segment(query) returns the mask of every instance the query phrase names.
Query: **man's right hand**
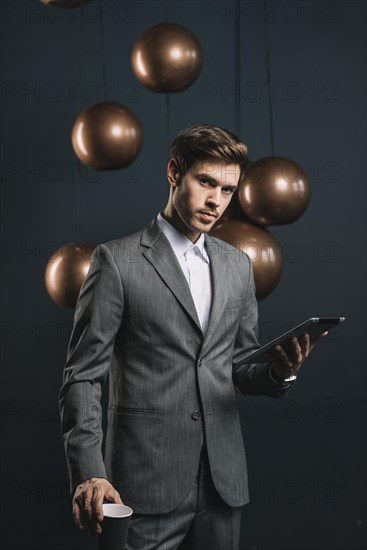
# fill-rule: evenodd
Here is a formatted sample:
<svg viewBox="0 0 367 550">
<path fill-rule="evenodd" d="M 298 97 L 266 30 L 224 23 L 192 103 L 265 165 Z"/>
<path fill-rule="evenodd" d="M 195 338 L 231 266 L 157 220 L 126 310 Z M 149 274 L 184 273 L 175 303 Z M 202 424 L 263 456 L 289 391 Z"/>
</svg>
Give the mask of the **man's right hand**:
<svg viewBox="0 0 367 550">
<path fill-rule="evenodd" d="M 92 535 L 100 534 L 102 532 L 101 523 L 103 519 L 103 512 L 102 505 L 105 500 L 111 503 L 123 504 L 119 493 L 114 488 L 107 479 L 94 477 L 84 481 L 76 487 L 72 503 L 74 522 L 77 527 L 82 530 L 87 527 Z"/>
</svg>

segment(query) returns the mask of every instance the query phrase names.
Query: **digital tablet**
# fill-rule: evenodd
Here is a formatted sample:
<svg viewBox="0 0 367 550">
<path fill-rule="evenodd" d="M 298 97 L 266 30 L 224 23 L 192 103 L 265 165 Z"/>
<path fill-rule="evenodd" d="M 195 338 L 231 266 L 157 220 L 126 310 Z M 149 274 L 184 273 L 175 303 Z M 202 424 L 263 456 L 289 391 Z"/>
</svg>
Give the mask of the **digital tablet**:
<svg viewBox="0 0 367 550">
<path fill-rule="evenodd" d="M 311 341 L 317 340 L 324 331 L 329 331 L 337 326 L 346 319 L 344 317 L 313 317 L 296 326 L 253 352 L 243 357 L 236 361 L 236 365 L 240 365 L 246 363 L 260 363 L 270 361 L 266 354 L 279 344 L 286 348 L 290 343 L 290 338 L 293 336 L 299 336 L 307 332 L 310 336 Z"/>
</svg>

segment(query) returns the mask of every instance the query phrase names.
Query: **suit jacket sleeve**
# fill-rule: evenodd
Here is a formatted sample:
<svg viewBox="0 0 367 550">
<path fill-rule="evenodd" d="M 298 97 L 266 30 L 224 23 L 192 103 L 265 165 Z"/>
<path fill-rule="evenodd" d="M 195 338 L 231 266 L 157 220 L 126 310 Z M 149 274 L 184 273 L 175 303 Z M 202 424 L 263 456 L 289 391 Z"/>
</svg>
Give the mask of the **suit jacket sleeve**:
<svg viewBox="0 0 367 550">
<path fill-rule="evenodd" d="M 287 383 L 279 383 L 272 379 L 269 374 L 271 363 L 251 364 L 236 365 L 240 358 L 259 348 L 258 335 L 258 307 L 255 292 L 255 287 L 252 264 L 247 255 L 244 253 L 244 259 L 247 264 L 247 269 L 249 276 L 245 302 L 244 312 L 241 319 L 240 325 L 235 337 L 233 360 L 233 379 L 236 390 L 241 394 L 260 395 L 283 398 L 292 386 L 293 382 Z"/>
<path fill-rule="evenodd" d="M 102 443 L 103 439 L 101 398 L 102 386 L 106 379 L 112 356 L 116 334 L 121 323 L 123 308 L 123 292 L 121 278 L 114 259 L 108 247 L 102 243 L 96 247 L 92 255 L 89 272 L 80 290 L 75 312 L 73 328 L 71 334 L 64 371 L 63 383 L 59 396 L 61 427 L 70 478 L 70 489 L 72 494 L 75 486 L 83 480 L 93 477 L 107 477 L 102 452 Z"/>
</svg>

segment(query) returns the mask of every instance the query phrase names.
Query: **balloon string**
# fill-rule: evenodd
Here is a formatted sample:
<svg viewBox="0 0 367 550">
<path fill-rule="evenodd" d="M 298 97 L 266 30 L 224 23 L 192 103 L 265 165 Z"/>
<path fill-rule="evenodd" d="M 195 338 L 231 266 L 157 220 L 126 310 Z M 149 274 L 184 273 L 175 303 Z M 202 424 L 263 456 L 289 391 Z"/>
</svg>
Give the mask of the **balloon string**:
<svg viewBox="0 0 367 550">
<path fill-rule="evenodd" d="M 76 101 L 76 106 L 77 116 L 79 115 L 81 108 L 81 88 L 82 78 L 83 56 L 83 18 L 82 14 L 80 9 L 80 25 L 79 48 L 78 56 L 77 73 L 77 77 L 78 81 Z"/>
<path fill-rule="evenodd" d="M 234 32 L 234 60 L 235 74 L 234 91 L 235 89 L 234 98 L 234 119 L 235 133 L 240 137 L 241 129 L 241 110 L 240 95 L 241 73 L 241 46 L 240 11 L 240 0 L 236 0 L 235 5 Z"/>
<path fill-rule="evenodd" d="M 4 234 L 3 228 L 5 227 L 3 212 L 3 204 L 5 209 L 5 198 L 6 196 L 5 191 L 6 185 L 1 182 L 0 191 L 0 242 L 3 243 L 2 238 Z M 3 327 L 3 318 L 6 319 L 6 314 L 3 315 L 2 305 L 3 301 L 3 294 L 6 285 L 3 286 L 3 256 L 1 256 L 0 277 L 0 317 L 1 327 Z M 6 157 L 6 152 L 5 150 L 7 141 L 2 136 L 6 133 L 2 131 L 3 126 L 0 126 L 0 150 L 5 159 Z M 1 402 L 4 404 L 5 400 L 6 392 L 3 388 L 4 384 L 0 384 L 0 390 Z M 3 64 L 0 62 L 0 81 L 4 83 L 3 77 L 5 74 L 5 70 L 3 70 Z M 1 452 L 0 464 L 2 473 L 4 471 L 3 466 L 5 466 L 5 452 L 4 454 L 4 459 Z M 3 352 L 0 351 L 1 364 L 5 366 L 5 360 L 3 363 Z M 1 519 L 3 519 L 3 512 L 1 512 Z M 1 346 L 1 350 L 5 348 L 5 346 Z M 1 122 L 2 121 L 1 116 L 3 115 L 0 115 Z M 0 158 L 2 163 L 1 155 Z M 6 262 L 6 255 L 5 260 Z"/>
<path fill-rule="evenodd" d="M 81 168 L 81 162 L 78 158 L 77 165 L 77 181 L 76 192 L 76 196 L 77 224 L 77 241 L 81 242 L 82 239 L 81 234 L 82 236 L 81 221 L 81 181 L 82 177 Z"/>
<path fill-rule="evenodd" d="M 169 93 L 166 93 L 166 133 L 167 149 L 167 151 L 170 145 L 170 97 Z"/>
<path fill-rule="evenodd" d="M 100 32 L 101 55 L 102 69 L 102 75 L 103 91 L 103 95 L 104 101 L 107 101 L 107 88 L 106 65 L 105 41 L 103 17 L 102 1 L 99 0 L 99 10 Z"/>
<path fill-rule="evenodd" d="M 271 88 L 271 83 L 270 60 L 269 35 L 268 21 L 267 16 L 266 4 L 266 0 L 263 0 L 263 7 L 264 29 L 265 46 L 266 56 L 267 84 L 268 92 L 268 102 L 269 124 L 270 133 L 271 149 L 271 153 L 274 157 L 274 138 L 273 115 L 272 105 Z"/>
<path fill-rule="evenodd" d="M 76 103 L 76 108 L 77 112 L 76 116 L 79 116 L 81 109 L 81 100 L 82 92 L 81 94 L 82 82 L 82 73 L 84 52 L 83 47 L 84 38 L 83 17 L 82 10 L 80 10 L 80 35 L 79 40 L 78 71 L 78 81 Z M 76 231 L 77 241 L 81 242 L 81 236 L 82 232 L 81 225 L 81 181 L 82 177 L 81 168 L 81 162 L 78 157 L 77 162 L 76 194 Z"/>
<path fill-rule="evenodd" d="M 170 144 L 170 95 L 171 94 L 167 93 L 165 94 L 166 98 L 165 104 L 166 106 L 166 135 L 167 151 L 168 151 Z M 164 18 L 166 23 L 168 23 L 169 17 L 168 1 L 167 0 L 163 0 L 163 4 Z"/>
</svg>

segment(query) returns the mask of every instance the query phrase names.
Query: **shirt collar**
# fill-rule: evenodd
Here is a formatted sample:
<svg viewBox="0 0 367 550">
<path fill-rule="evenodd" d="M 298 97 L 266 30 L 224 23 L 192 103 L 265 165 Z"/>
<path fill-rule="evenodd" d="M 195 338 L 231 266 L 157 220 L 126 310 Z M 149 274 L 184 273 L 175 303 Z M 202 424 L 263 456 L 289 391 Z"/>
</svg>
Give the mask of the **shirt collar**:
<svg viewBox="0 0 367 550">
<path fill-rule="evenodd" d="M 164 219 L 160 212 L 157 216 L 157 222 L 159 227 L 166 237 L 176 254 L 184 256 L 187 251 L 191 248 L 197 247 L 203 260 L 209 263 L 209 257 L 205 248 L 205 240 L 203 232 L 195 243 L 194 243 L 184 235 L 180 232 L 172 225 L 168 221 Z"/>
</svg>

